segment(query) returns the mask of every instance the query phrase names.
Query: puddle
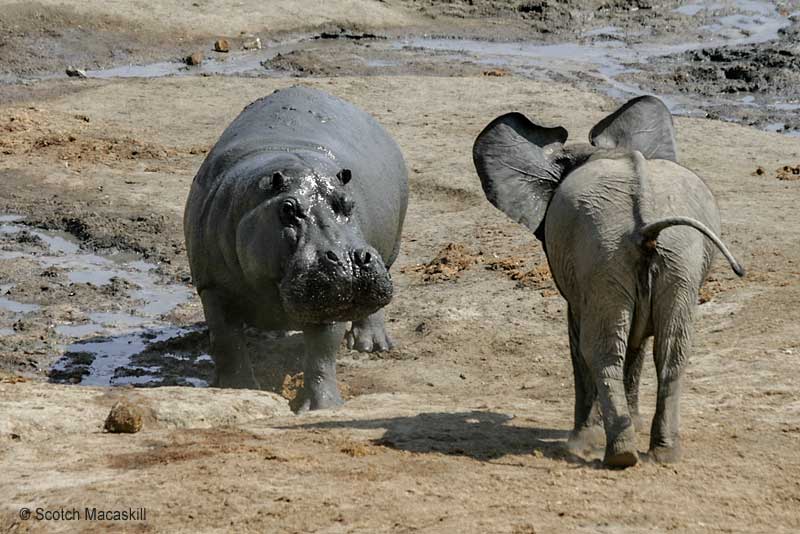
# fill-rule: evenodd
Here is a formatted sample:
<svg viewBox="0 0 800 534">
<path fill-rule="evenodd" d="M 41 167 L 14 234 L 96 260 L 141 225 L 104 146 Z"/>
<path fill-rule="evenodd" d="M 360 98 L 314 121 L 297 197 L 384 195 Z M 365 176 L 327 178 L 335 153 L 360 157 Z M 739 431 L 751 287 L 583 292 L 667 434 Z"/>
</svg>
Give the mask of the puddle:
<svg viewBox="0 0 800 534">
<path fill-rule="evenodd" d="M 133 357 L 146 351 L 149 346 L 155 343 L 180 337 L 190 332 L 188 329 L 176 327 L 163 327 L 158 329 L 150 329 L 112 336 L 95 338 L 70 344 L 65 349 L 65 355 L 52 367 L 51 376 L 52 381 L 94 386 L 139 385 L 162 385 L 161 365 L 144 366 L 134 364 Z M 207 381 L 193 376 L 193 385 L 208 386 Z M 165 359 L 170 356 L 165 354 Z"/>
<path fill-rule="evenodd" d="M 41 307 L 35 304 L 26 304 L 13 301 L 4 297 L 0 297 L 0 309 L 6 310 L 15 313 L 19 313 L 24 314 L 32 312 L 37 310 Z"/>
<path fill-rule="evenodd" d="M 80 245 L 71 234 L 41 230 L 23 224 L 23 217 L 3 214 L 0 218 L 0 238 L 7 238 L 6 248 L 16 246 L 23 250 L 3 251 L 0 257 L 20 257 L 33 260 L 45 268 L 56 267 L 59 273 L 65 272 L 69 284 L 90 284 L 98 288 L 123 281 L 124 295 L 113 295 L 123 309 L 111 311 L 81 310 L 88 321 L 55 325 L 54 332 L 63 339 L 64 356 L 51 368 L 51 381 L 92 385 L 160 385 L 164 381 L 159 364 L 143 366 L 132 363 L 137 355 L 148 350 L 152 344 L 180 338 L 197 329 L 176 327 L 162 317 L 193 296 L 192 289 L 182 284 L 164 283 L 155 266 L 132 254 L 99 255 L 81 249 Z M 32 314 L 44 308 L 36 304 L 25 304 L 0 296 L 0 308 L 17 316 Z M 172 376 L 169 383 L 197 386 L 207 386 L 207 380 L 198 376 Z M 10 336 L 16 334 L 12 328 L 2 327 L 0 336 Z M 15 284 L 0 285 L 0 295 L 7 293 Z M 165 361 L 174 354 L 158 354 Z M 210 360 L 201 360 L 206 368 L 211 367 Z"/>
<path fill-rule="evenodd" d="M 259 50 L 237 51 L 207 57 L 199 66 L 189 66 L 181 61 L 169 61 L 143 65 L 128 65 L 107 69 L 86 71 L 87 77 L 104 79 L 113 78 L 151 78 L 171 76 L 208 76 L 212 75 L 235 76 L 240 76 L 252 73 L 258 75 L 267 72 L 262 63 L 281 53 L 286 53 L 311 47 L 319 47 L 320 43 L 312 39 L 299 39 L 270 44 Z"/>
<path fill-rule="evenodd" d="M 577 85 L 597 89 L 617 100 L 625 100 L 644 94 L 654 94 L 663 100 L 672 113 L 678 115 L 703 117 L 707 115 L 704 108 L 723 99 L 707 99 L 691 93 L 656 93 L 620 79 L 623 74 L 640 72 L 638 67 L 657 57 L 673 55 L 714 46 L 716 41 L 725 46 L 756 44 L 776 39 L 780 29 L 789 25 L 788 19 L 780 15 L 774 4 L 752 0 L 741 0 L 732 3 L 741 14 L 717 17 L 714 24 L 704 28 L 715 34 L 712 39 L 658 46 L 645 44 L 628 45 L 618 40 L 596 41 L 583 43 L 539 44 L 527 42 L 492 42 L 464 39 L 432 38 L 412 38 L 392 43 L 397 48 L 450 52 L 484 65 L 509 69 L 519 75 L 542 81 L 570 81 Z M 784 110 L 800 110 L 800 105 L 786 103 L 758 104 L 751 95 L 739 100 L 729 99 L 733 106 L 764 106 Z M 693 16 L 703 10 L 710 12 L 725 7 L 722 3 L 693 3 L 676 9 L 681 13 Z M 585 32 L 584 36 L 619 35 L 617 28 L 610 26 Z"/>
<path fill-rule="evenodd" d="M 51 306 L 16 302 L 4 294 L 13 289 L 38 287 L 40 273 L 23 272 L 11 283 L 0 284 L 0 316 L 6 323 L 0 325 L 0 336 L 16 336 L 18 342 L 23 343 L 43 332 L 45 336 L 57 336 L 62 355 L 49 369 L 50 381 L 56 383 L 102 386 L 133 385 L 139 387 L 174 385 L 193 387 L 207 387 L 212 379 L 214 367 L 210 355 L 208 331 L 200 324 L 188 326 L 174 325 L 165 315 L 191 298 L 194 292 L 186 285 L 164 282 L 156 266 L 137 257 L 114 254 L 110 257 L 83 250 L 74 238 L 27 226 L 20 217 L 3 217 L 0 245 L 45 268 L 54 267 L 53 290 L 74 291 L 77 300 L 71 301 L 69 313 L 79 317 L 76 321 L 56 320 L 56 325 L 39 330 L 17 332 L 10 326 L 22 317 L 33 317 L 32 328 L 44 318 L 43 312 L 56 310 Z M 304 345 L 300 332 L 263 332 L 254 330 L 248 333 L 248 345 L 252 344 L 254 364 L 262 386 L 271 391 L 282 391 L 285 376 L 299 372 Z M 103 309 L 85 309 L 98 304 L 104 305 Z M 29 239 L 33 235 L 39 236 L 40 241 Z M 103 293 L 103 287 L 114 291 Z M 36 277 L 31 285 L 31 275 Z"/>
</svg>

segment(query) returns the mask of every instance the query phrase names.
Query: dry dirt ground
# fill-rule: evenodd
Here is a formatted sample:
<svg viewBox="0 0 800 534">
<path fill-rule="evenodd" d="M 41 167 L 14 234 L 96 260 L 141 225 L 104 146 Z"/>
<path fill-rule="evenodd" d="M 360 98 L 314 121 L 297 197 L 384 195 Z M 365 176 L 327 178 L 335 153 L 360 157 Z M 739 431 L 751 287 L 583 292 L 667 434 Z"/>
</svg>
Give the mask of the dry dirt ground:
<svg viewBox="0 0 800 534">
<path fill-rule="evenodd" d="M 410 168 L 411 196 L 401 252 L 393 270 L 397 296 L 386 310 L 397 348 L 379 356 L 340 351 L 339 379 L 349 402 L 341 410 L 294 416 L 286 400 L 272 393 L 181 388 L 95 388 L 46 383 L 48 370 L 64 348 L 54 326 L 78 319 L 90 309 L 111 309 L 120 296 L 112 291 L 70 286 L 58 273 L 44 276 L 22 258 L 0 258 L 0 284 L 16 284 L 12 300 L 42 306 L 22 319 L 5 310 L 0 317 L 0 511 L 2 532 L 88 531 L 381 532 L 797 532 L 800 528 L 800 323 L 800 222 L 795 215 L 800 183 L 778 168 L 800 164 L 800 140 L 719 121 L 677 118 L 679 161 L 698 172 L 716 194 L 723 220 L 723 238 L 748 270 L 747 278 L 737 280 L 723 261 L 716 262 L 696 315 L 696 340 L 682 398 L 683 462 L 665 467 L 647 461 L 621 472 L 600 466 L 601 450 L 576 457 L 564 448 L 572 416 L 572 381 L 563 301 L 553 288 L 538 241 L 485 202 L 470 159 L 473 138 L 495 116 L 514 109 L 569 130 L 573 140 L 585 140 L 591 125 L 618 105 L 610 99 L 563 85 L 475 73 L 456 76 L 314 77 L 301 82 L 348 99 L 373 114 L 397 138 Z M 0 214 L 21 214 L 32 224 L 71 232 L 86 248 L 133 251 L 156 263 L 163 280 L 186 283 L 188 270 L 182 242 L 181 216 L 188 187 L 210 144 L 249 101 L 298 81 L 286 78 L 187 77 L 119 80 L 47 80 L 13 90 L 17 96 L 0 108 Z M 361 28 L 418 24 L 420 13 L 404 2 L 330 2 L 336 15 L 350 12 Z M 125 3 L 95 2 L 58 8 L 113 13 L 152 29 L 151 20 L 182 21 L 189 40 L 206 36 L 176 10 L 195 4 L 159 2 L 165 12 Z M 21 520 L 20 508 L 56 510 L 88 507 L 147 510 L 146 521 L 86 522 Z M 146 414 L 143 431 L 131 435 L 103 433 L 103 422 L 112 404 L 121 397 L 141 406 Z M 203 321 L 198 299 L 194 298 L 167 317 L 178 327 Z M 643 375 L 643 416 L 653 416 L 655 376 L 649 361 Z M 213 24 L 229 21 L 223 32 L 260 30 L 216 11 Z M 281 32 L 305 27 L 298 21 L 326 16 L 325 7 L 286 21 Z M 647 451 L 647 431 L 640 433 L 640 451 Z"/>
</svg>

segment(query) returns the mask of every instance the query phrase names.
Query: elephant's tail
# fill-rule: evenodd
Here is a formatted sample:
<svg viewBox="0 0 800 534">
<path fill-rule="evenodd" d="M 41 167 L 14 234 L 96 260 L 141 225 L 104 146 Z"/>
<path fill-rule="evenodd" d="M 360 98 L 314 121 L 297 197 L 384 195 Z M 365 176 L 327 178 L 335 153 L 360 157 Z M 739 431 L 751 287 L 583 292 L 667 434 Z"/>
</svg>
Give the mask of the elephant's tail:
<svg viewBox="0 0 800 534">
<path fill-rule="evenodd" d="M 713 233 L 710 229 L 700 222 L 694 219 L 687 217 L 669 217 L 645 225 L 640 231 L 642 238 L 641 244 L 643 248 L 650 250 L 655 250 L 656 240 L 660 232 L 668 227 L 680 225 L 689 226 L 699 231 L 712 241 L 725 257 L 733 270 L 740 277 L 745 276 L 745 269 L 741 266 L 718 236 Z"/>
</svg>

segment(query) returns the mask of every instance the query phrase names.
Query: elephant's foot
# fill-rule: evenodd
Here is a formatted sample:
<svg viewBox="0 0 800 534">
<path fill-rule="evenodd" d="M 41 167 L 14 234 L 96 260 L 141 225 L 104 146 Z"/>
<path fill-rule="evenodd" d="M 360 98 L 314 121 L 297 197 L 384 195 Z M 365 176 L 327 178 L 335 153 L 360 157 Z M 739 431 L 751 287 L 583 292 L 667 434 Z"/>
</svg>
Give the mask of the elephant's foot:
<svg viewBox="0 0 800 534">
<path fill-rule="evenodd" d="M 658 463 L 663 464 L 676 463 L 681 459 L 682 451 L 679 441 L 675 438 L 671 444 L 659 443 L 655 443 L 651 440 L 649 455 L 652 460 Z"/>
<path fill-rule="evenodd" d="M 604 462 L 606 466 L 614 468 L 626 468 L 635 465 L 638 461 L 638 454 L 636 448 L 636 435 L 633 426 L 631 425 L 620 433 L 614 438 L 607 441 Z"/>
<path fill-rule="evenodd" d="M 578 429 L 574 429 L 571 433 L 567 443 L 567 449 L 574 454 L 586 453 L 602 447 L 604 445 L 605 437 L 602 424 L 595 424 L 582 427 Z"/>
<path fill-rule="evenodd" d="M 385 327 L 383 309 L 361 320 L 353 321 L 351 329 L 346 333 L 345 337 L 348 349 L 354 349 L 360 352 L 384 352 L 393 348 L 393 343 L 386 331 Z"/>
<path fill-rule="evenodd" d="M 344 404 L 335 382 L 332 384 L 316 384 L 309 387 L 304 386 L 300 394 L 302 400 L 297 409 L 298 414 L 312 410 L 330 409 L 338 407 Z"/>
</svg>

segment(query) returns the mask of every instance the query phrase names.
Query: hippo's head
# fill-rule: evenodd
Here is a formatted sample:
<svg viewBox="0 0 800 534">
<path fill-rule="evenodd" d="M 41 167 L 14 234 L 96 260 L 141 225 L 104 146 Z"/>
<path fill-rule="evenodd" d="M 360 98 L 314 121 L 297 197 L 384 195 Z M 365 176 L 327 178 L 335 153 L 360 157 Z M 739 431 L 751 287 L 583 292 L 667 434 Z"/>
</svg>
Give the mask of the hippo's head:
<svg viewBox="0 0 800 534">
<path fill-rule="evenodd" d="M 332 167 L 329 163 L 312 162 L 305 158 L 287 156 L 271 162 L 266 173 L 261 169 L 258 185 L 259 194 L 267 197 L 242 218 L 237 230 L 237 256 L 249 285 L 256 288 L 261 284 L 277 284 L 283 307 L 292 322 L 300 324 L 315 324 L 360 319 L 385 306 L 391 300 L 393 289 L 391 279 L 381 256 L 363 237 L 358 219 L 358 210 L 348 186 L 352 176 L 350 170 Z"/>
</svg>

